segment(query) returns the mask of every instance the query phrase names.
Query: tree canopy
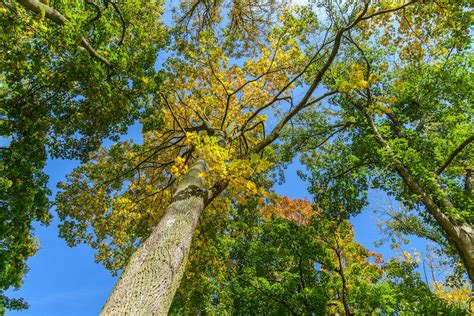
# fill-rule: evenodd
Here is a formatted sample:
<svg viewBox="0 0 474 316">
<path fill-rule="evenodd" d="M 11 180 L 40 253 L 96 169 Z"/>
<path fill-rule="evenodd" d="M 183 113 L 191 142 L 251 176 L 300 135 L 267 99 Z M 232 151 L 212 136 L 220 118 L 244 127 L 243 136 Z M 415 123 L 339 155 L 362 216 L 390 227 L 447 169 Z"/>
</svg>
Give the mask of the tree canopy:
<svg viewBox="0 0 474 316">
<path fill-rule="evenodd" d="M 399 201 L 408 212 L 391 212 L 385 227 L 388 234 L 418 235 L 435 241 L 453 261 L 463 263 L 459 275 L 474 279 L 473 189 L 472 54 L 470 50 L 471 4 L 467 1 L 317 1 L 302 6 L 270 1 L 183 1 L 174 9 L 172 27 L 162 25 L 163 4 L 158 1 L 86 1 L 82 2 L 21 0 L 2 3 L 2 82 L 1 135 L 9 138 L 9 144 L 1 150 L 0 169 L 8 171 L 0 178 L 2 217 L 2 287 L 20 286 L 26 259 L 36 251 L 31 225 L 33 221 L 49 222 L 47 178 L 42 171 L 47 156 L 81 159 L 82 163 L 60 185 L 56 203 L 61 235 L 71 247 L 83 242 L 96 250 L 96 260 L 115 273 L 123 273 L 101 314 L 138 313 L 195 312 L 210 309 L 249 313 L 257 311 L 302 314 L 316 312 L 386 312 L 453 311 L 467 307 L 438 298 L 416 273 L 417 262 L 408 258 L 381 264 L 379 257 L 353 241 L 353 233 L 348 219 L 366 207 L 369 188 L 380 188 Z M 272 189 L 280 169 L 298 157 L 307 168 L 314 203 L 278 197 Z M 142 127 L 143 142 L 119 141 L 117 136 L 138 120 Z M 100 146 L 107 136 L 116 142 L 111 147 Z M 22 302 L 5 300 L 7 307 L 21 306 Z M 273 304 L 265 305 L 265 296 L 271 296 Z M 202 232 L 214 224 L 214 232 Z M 166 55 L 163 64 L 156 59 Z"/>
<path fill-rule="evenodd" d="M 230 210 L 228 214 L 221 214 L 220 209 L 211 207 L 205 212 L 196 235 L 186 273 L 170 310 L 170 314 L 225 313 L 250 315 L 267 314 L 292 314 L 305 315 L 314 313 L 318 315 L 354 313 L 358 314 L 367 313 L 461 313 L 466 307 L 469 290 L 465 288 L 460 300 L 443 300 L 432 293 L 417 271 L 420 260 L 415 254 L 404 253 L 386 262 L 379 253 L 371 252 L 353 240 L 354 234 L 351 224 L 345 220 L 338 221 L 325 217 L 323 212 L 306 200 L 294 200 L 284 197 L 279 203 L 267 206 L 259 213 L 254 201 L 245 206 L 238 206 Z"/>
<path fill-rule="evenodd" d="M 439 20 L 427 31 L 405 17 L 396 31 L 387 27 L 379 42 L 364 41 L 354 36 L 348 38 L 353 50 L 347 59 L 341 60 L 341 67 L 335 67 L 331 84 L 344 83 L 338 88 L 344 92 L 332 98 L 326 107 L 312 111 L 298 118 L 298 122 L 287 129 L 285 137 L 288 141 L 281 148 L 283 154 L 291 159 L 295 153 L 301 154 L 301 160 L 310 170 L 310 190 L 314 195 L 316 201 L 330 211 L 349 210 L 347 216 L 358 213 L 367 202 L 367 189 L 372 188 L 382 189 L 413 212 L 406 216 L 393 215 L 389 225 L 391 229 L 409 235 L 417 235 L 434 241 L 442 246 L 444 250 L 463 261 L 472 281 L 472 268 L 473 204 L 472 177 L 474 129 L 472 118 L 472 58 L 468 36 L 459 27 L 451 30 Z M 399 37 L 405 28 L 420 28 L 418 37 L 412 37 L 408 51 Z M 325 131 L 326 126 L 335 126 L 332 132 Z M 348 123 L 333 125 L 332 121 L 344 121 Z M 450 19 L 445 23 L 456 23 Z M 463 12 L 459 12 L 463 21 Z"/>
</svg>

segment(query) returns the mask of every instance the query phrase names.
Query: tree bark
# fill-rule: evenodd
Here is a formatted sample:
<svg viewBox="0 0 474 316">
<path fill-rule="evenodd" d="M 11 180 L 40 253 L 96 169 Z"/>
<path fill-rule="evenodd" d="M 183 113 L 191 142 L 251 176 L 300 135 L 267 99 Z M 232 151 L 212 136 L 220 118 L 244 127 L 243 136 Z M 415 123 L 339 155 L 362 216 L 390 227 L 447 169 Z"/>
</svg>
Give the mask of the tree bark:
<svg viewBox="0 0 474 316">
<path fill-rule="evenodd" d="M 167 315 L 170 306 L 184 272 L 190 248 L 194 230 L 200 215 L 205 206 L 207 193 L 205 189 L 204 179 L 198 174 L 207 170 L 207 163 L 201 159 L 195 162 L 186 174 L 182 176 L 172 200 L 159 224 L 144 243 L 132 256 L 101 312 L 100 315 Z"/>
</svg>

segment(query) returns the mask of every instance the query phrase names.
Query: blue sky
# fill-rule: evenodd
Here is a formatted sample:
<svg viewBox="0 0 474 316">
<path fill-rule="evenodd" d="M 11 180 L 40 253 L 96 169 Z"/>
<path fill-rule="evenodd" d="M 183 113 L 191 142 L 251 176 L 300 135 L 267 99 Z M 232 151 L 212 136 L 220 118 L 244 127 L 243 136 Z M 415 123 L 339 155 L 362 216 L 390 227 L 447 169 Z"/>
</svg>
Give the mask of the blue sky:
<svg viewBox="0 0 474 316">
<path fill-rule="evenodd" d="M 19 291 L 9 292 L 14 297 L 20 296 L 26 299 L 30 306 L 29 310 L 18 312 L 10 312 L 6 315 L 36 315 L 40 316 L 67 315 L 97 315 L 101 305 L 106 299 L 114 284 L 115 280 L 103 266 L 94 263 L 93 250 L 83 245 L 73 248 L 68 247 L 63 239 L 58 237 L 58 220 L 53 210 L 55 217 L 51 224 L 47 227 L 36 225 L 35 235 L 40 240 L 40 249 L 35 256 L 27 260 L 30 270 L 24 279 L 24 284 Z M 55 194 L 57 182 L 63 180 L 65 176 L 77 163 L 72 161 L 54 160 L 47 163 L 46 171 L 50 176 L 50 187 Z"/>
</svg>

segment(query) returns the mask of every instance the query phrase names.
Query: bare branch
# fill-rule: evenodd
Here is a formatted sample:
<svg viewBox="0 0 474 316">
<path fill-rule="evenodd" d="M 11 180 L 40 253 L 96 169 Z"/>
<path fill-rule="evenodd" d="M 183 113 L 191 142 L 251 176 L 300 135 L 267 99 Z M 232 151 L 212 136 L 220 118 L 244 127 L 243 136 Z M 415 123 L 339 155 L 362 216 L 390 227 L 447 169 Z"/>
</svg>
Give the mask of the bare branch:
<svg viewBox="0 0 474 316">
<path fill-rule="evenodd" d="M 323 66 L 317 74 L 311 85 L 297 106 L 283 117 L 275 127 L 267 138 L 257 145 L 251 152 L 258 152 L 273 142 L 279 135 L 279 134 L 288 121 L 303 109 L 308 106 L 307 104 L 313 93 L 322 80 L 325 74 L 336 57 L 339 50 L 344 33 L 354 27 L 362 18 L 368 9 L 368 3 L 365 3 L 364 8 L 360 15 L 355 20 L 353 23 L 337 32 L 334 39 L 334 43 L 330 55 Z M 336 91 L 330 91 L 311 103 L 318 102 L 327 97 L 336 93 Z"/>
</svg>

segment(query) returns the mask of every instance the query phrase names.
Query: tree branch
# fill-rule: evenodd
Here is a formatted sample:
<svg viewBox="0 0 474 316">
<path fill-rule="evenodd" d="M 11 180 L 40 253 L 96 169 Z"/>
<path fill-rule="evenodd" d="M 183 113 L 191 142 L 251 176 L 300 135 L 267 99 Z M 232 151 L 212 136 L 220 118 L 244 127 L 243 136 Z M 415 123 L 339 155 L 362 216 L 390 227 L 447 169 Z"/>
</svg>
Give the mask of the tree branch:
<svg viewBox="0 0 474 316">
<path fill-rule="evenodd" d="M 350 30 L 360 22 L 368 10 L 368 3 L 365 3 L 362 11 L 354 21 L 349 25 L 341 29 L 336 33 L 330 55 L 322 67 L 317 74 L 311 85 L 306 92 L 302 99 L 297 106 L 281 119 L 266 139 L 256 145 L 251 152 L 254 153 L 260 151 L 277 139 L 281 131 L 289 120 L 297 114 L 307 106 L 310 98 L 322 80 L 325 74 L 332 64 L 338 54 L 342 39 L 345 32 Z M 314 103 L 338 92 L 336 91 L 332 91 L 325 94 L 311 103 Z"/>
<path fill-rule="evenodd" d="M 397 11 L 406 7 L 419 1 L 415 0 L 414 0 L 406 3 L 405 4 L 398 7 L 392 9 L 384 10 L 366 16 L 361 19 L 362 20 L 366 20 L 376 16 L 380 15 Z"/>
<path fill-rule="evenodd" d="M 449 155 L 447 160 L 439 167 L 435 170 L 435 174 L 438 175 L 440 175 L 444 170 L 463 149 L 468 145 L 474 141 L 474 135 L 472 136 L 471 136 L 462 143 Z"/>
<path fill-rule="evenodd" d="M 59 25 L 63 26 L 67 22 L 67 18 L 53 8 L 40 2 L 37 0 L 17 0 L 20 5 L 26 9 L 35 13 L 40 14 L 44 14 L 45 17 Z M 82 35 L 80 45 L 89 52 L 92 57 L 98 60 L 107 66 L 113 68 L 111 63 L 104 57 L 97 52 Z"/>
<path fill-rule="evenodd" d="M 464 189 L 465 193 L 469 195 L 469 196 L 473 195 L 474 191 L 474 168 L 472 168 L 468 167 L 467 169 L 466 167 L 465 184 Z"/>
<path fill-rule="evenodd" d="M 178 125 L 184 136 L 185 134 L 186 136 L 186 132 L 182 125 L 180 123 L 171 107 L 167 99 L 163 93 L 159 93 L 160 95 L 164 100 L 174 119 Z"/>
</svg>

